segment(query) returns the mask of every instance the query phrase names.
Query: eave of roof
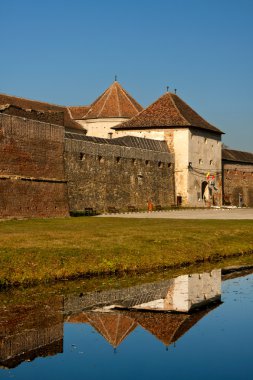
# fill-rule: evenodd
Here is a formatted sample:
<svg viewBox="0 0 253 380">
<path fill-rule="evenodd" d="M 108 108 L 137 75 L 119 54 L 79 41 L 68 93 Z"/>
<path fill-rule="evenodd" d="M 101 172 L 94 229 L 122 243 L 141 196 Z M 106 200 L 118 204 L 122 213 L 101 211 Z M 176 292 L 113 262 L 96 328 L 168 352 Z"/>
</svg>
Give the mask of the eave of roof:
<svg viewBox="0 0 253 380">
<path fill-rule="evenodd" d="M 239 162 L 250 164 L 253 164 L 253 153 L 240 151 L 229 149 L 222 149 L 222 160 L 226 161 Z"/>
<path fill-rule="evenodd" d="M 218 134 L 223 134 L 223 132 L 209 123 L 204 119 L 179 97 L 175 94 L 167 92 L 152 104 L 131 119 L 112 128 L 116 130 L 149 129 L 166 129 L 183 127 L 186 128 L 192 127 L 193 128 L 208 130 Z"/>
</svg>

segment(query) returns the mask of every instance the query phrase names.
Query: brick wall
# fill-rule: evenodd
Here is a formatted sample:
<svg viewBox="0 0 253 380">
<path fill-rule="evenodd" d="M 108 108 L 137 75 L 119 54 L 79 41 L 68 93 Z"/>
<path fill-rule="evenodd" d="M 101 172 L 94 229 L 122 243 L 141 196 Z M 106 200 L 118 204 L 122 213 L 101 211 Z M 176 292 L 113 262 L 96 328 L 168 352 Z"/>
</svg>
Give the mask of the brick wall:
<svg viewBox="0 0 253 380">
<path fill-rule="evenodd" d="M 239 194 L 243 195 L 242 196 L 242 203 L 244 206 L 253 207 L 253 164 L 245 164 L 234 162 L 229 162 L 223 161 L 223 186 L 224 190 L 223 195 L 223 204 L 238 206 L 239 204 Z"/>
<path fill-rule="evenodd" d="M 130 204 L 136 207 L 146 209 L 148 199 L 152 200 L 154 205 L 159 204 L 163 207 L 174 205 L 174 156 L 168 153 L 157 152 L 121 146 L 101 144 L 78 140 L 65 139 L 65 164 L 66 176 L 68 183 L 68 190 L 70 210 L 84 210 L 85 207 L 92 207 L 102 211 L 113 206 L 125 211 Z"/>
<path fill-rule="evenodd" d="M 67 192 L 67 188 L 64 176 L 64 163 L 63 159 L 64 143 L 64 127 L 39 122 L 18 117 L 0 114 L 0 217 L 45 217 L 64 216 L 68 215 Z"/>
</svg>

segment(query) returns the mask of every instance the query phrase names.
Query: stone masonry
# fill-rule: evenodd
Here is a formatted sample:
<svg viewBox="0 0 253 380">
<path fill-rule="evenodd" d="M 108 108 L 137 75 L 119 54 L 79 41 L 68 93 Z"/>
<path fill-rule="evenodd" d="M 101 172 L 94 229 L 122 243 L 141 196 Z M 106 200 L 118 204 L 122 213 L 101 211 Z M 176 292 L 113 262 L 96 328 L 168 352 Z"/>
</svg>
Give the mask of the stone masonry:
<svg viewBox="0 0 253 380">
<path fill-rule="evenodd" d="M 68 193 L 70 210 L 83 210 L 88 207 L 92 207 L 100 211 L 105 211 L 109 207 L 115 207 L 123 211 L 127 209 L 129 205 L 142 209 L 147 209 L 147 200 L 151 199 L 154 205 L 160 204 L 163 207 L 168 207 L 174 204 L 174 158 L 172 154 L 145 150 L 144 149 L 114 145 L 110 145 L 95 143 L 89 141 L 73 140 L 67 138 L 65 141 L 65 163 L 66 177 L 68 184 Z"/>
</svg>

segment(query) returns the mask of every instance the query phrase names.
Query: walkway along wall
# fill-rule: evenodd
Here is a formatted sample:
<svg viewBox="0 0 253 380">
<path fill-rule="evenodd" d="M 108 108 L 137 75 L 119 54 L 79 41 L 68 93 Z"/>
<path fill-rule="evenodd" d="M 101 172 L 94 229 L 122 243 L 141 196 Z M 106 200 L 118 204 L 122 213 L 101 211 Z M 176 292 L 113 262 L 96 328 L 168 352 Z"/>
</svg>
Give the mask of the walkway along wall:
<svg viewBox="0 0 253 380">
<path fill-rule="evenodd" d="M 8 115 L 0 114 L 0 217 L 47 217 L 64 216 L 68 215 L 67 188 L 66 182 L 64 176 L 64 163 L 63 159 L 64 145 L 64 127 Z"/>
<path fill-rule="evenodd" d="M 174 157 L 171 153 L 158 152 L 137 148 L 99 143 L 77 139 L 71 139 L 67 137 L 65 140 L 65 172 L 68 185 L 69 206 L 71 211 L 79 211 L 89 207 L 94 208 L 99 211 L 103 211 L 108 209 L 108 207 L 115 207 L 122 211 L 127 210 L 129 205 L 142 209 L 147 209 L 147 200 L 151 199 L 154 205 L 160 205 L 163 207 L 168 207 L 175 203 L 174 194 Z"/>
</svg>

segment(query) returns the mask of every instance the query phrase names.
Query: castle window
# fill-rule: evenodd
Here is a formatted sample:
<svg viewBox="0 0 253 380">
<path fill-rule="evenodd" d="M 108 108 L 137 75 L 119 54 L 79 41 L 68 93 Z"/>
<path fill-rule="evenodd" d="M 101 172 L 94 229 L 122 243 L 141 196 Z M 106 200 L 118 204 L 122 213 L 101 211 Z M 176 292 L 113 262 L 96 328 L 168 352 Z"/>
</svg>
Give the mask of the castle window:
<svg viewBox="0 0 253 380">
<path fill-rule="evenodd" d="M 210 160 L 210 165 L 213 165 L 213 160 Z"/>
<path fill-rule="evenodd" d="M 150 166 L 150 161 L 148 160 L 145 161 L 146 166 Z"/>
<path fill-rule="evenodd" d="M 85 160 L 85 154 L 81 152 L 80 151 L 79 158 L 81 161 Z"/>
<path fill-rule="evenodd" d="M 119 163 L 120 163 L 121 159 L 121 157 L 116 157 L 116 162 Z"/>
<path fill-rule="evenodd" d="M 108 133 L 108 138 L 111 139 L 112 139 L 112 137 L 113 133 L 111 132 Z"/>
<path fill-rule="evenodd" d="M 140 174 L 138 174 L 137 178 L 139 186 L 140 185 L 144 184 L 143 183 L 143 176 L 140 172 Z"/>
<path fill-rule="evenodd" d="M 98 156 L 99 163 L 102 163 L 100 164 L 104 163 L 104 158 L 102 156 Z"/>
<path fill-rule="evenodd" d="M 137 165 L 137 160 L 133 158 L 132 161 L 132 165 Z"/>
<path fill-rule="evenodd" d="M 206 145 L 207 143 L 207 138 L 204 138 L 204 141 Z"/>
<path fill-rule="evenodd" d="M 203 164 L 203 160 L 201 159 L 199 159 L 199 163 L 200 165 Z"/>
<path fill-rule="evenodd" d="M 171 166 L 171 163 L 168 163 L 168 168 L 172 167 Z"/>
<path fill-rule="evenodd" d="M 158 167 L 161 168 L 163 168 L 163 164 L 160 160 L 158 163 Z"/>
</svg>

